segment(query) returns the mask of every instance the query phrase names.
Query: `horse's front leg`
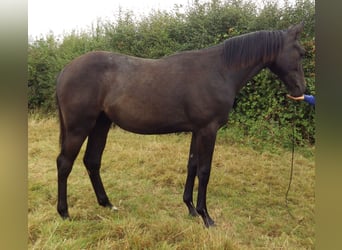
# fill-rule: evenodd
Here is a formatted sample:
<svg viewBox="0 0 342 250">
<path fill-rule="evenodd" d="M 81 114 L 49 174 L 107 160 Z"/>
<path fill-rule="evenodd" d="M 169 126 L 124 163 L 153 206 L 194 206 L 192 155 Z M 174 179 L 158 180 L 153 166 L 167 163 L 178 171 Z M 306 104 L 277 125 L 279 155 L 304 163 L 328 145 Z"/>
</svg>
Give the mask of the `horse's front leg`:
<svg viewBox="0 0 342 250">
<path fill-rule="evenodd" d="M 215 144 L 216 136 L 217 129 L 209 127 L 201 130 L 197 133 L 196 140 L 196 146 L 198 154 L 198 165 L 197 174 L 199 179 L 198 194 L 196 210 L 201 216 L 203 220 L 206 227 L 214 226 L 214 222 L 209 215 L 206 204 L 207 184 L 208 184 L 210 175 L 212 158 Z"/>
<path fill-rule="evenodd" d="M 193 193 L 194 183 L 197 172 L 198 160 L 198 156 L 196 148 L 196 137 L 194 133 L 193 133 L 191 141 L 187 171 L 187 175 L 184 192 L 183 196 L 183 200 L 188 208 L 190 216 L 198 216 L 198 214 L 194 206 L 193 201 Z"/>
</svg>

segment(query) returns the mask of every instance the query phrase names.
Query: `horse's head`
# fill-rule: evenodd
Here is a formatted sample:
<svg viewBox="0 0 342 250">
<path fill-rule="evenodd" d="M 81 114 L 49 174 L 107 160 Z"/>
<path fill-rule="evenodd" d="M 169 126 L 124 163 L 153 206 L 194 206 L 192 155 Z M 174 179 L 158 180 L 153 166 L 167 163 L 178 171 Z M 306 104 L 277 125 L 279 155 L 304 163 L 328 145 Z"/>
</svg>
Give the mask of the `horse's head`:
<svg viewBox="0 0 342 250">
<path fill-rule="evenodd" d="M 278 75 L 280 79 L 284 82 L 291 96 L 300 96 L 305 93 L 306 87 L 303 70 L 302 66 L 301 61 L 305 53 L 304 48 L 300 45 L 299 40 L 299 36 L 303 29 L 304 24 L 300 22 L 300 24 L 290 27 L 285 33 L 283 48 L 272 64 L 269 67 L 271 71 Z"/>
</svg>

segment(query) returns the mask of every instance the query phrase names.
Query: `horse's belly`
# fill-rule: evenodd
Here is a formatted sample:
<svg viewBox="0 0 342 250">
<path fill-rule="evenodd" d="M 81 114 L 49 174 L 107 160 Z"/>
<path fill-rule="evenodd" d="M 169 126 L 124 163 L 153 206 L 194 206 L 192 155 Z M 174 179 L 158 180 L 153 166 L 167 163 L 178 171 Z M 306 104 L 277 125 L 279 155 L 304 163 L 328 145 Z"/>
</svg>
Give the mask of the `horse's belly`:
<svg viewBox="0 0 342 250">
<path fill-rule="evenodd" d="M 131 104 L 126 103 L 124 107 L 120 105 L 120 106 L 113 107 L 109 110 L 106 111 L 107 114 L 114 123 L 123 129 L 129 131 L 136 133 L 143 134 L 158 134 L 180 132 L 193 130 L 191 124 L 181 108 L 171 107 L 167 108 L 163 108 L 163 106 L 145 105 L 137 105 L 130 103 Z"/>
<path fill-rule="evenodd" d="M 182 132 L 191 131 L 192 129 L 190 125 L 190 124 L 183 122 L 169 122 L 153 120 L 147 120 L 134 118 L 130 119 L 125 118 L 127 119 L 120 119 L 113 122 L 121 128 L 128 131 L 140 134 L 162 134 L 169 133 Z"/>
</svg>

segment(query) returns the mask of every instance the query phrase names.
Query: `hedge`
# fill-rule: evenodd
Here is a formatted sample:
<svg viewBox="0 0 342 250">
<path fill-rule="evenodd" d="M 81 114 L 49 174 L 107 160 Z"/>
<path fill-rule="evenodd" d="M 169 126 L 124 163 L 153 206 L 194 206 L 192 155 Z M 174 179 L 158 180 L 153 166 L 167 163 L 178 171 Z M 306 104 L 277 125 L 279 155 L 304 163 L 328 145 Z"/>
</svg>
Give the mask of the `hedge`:
<svg viewBox="0 0 342 250">
<path fill-rule="evenodd" d="M 148 15 L 138 18 L 132 12 L 119 10 L 113 21 L 100 19 L 87 30 L 80 31 L 76 30 L 59 38 L 50 33 L 45 36 L 30 41 L 28 47 L 28 105 L 29 111 L 38 111 L 46 113 L 54 113 L 56 109 L 54 96 L 56 77 L 62 68 L 74 58 L 89 51 L 98 50 L 104 50 L 122 53 L 147 58 L 159 58 L 180 51 L 198 49 L 220 43 L 229 38 L 238 35 L 259 30 L 285 29 L 294 24 L 304 21 L 305 29 L 301 37 L 301 42 L 307 51 L 303 65 L 309 93 L 315 95 L 315 38 L 314 27 L 315 6 L 313 0 L 299 0 L 292 5 L 285 1 L 285 5 L 281 7 L 274 1 L 266 2 L 262 7 L 258 7 L 255 3 L 237 0 L 229 1 L 212 0 L 206 3 L 195 2 L 183 8 L 176 5 L 172 11 L 160 11 L 152 10 Z M 230 124 L 239 126 L 245 135 L 256 136 L 262 140 L 282 140 L 289 135 L 289 130 L 294 122 L 296 126 L 296 137 L 298 143 L 315 143 L 315 109 L 304 103 L 294 103 L 285 97 L 286 92 L 282 83 L 269 70 L 263 70 L 246 85 L 237 96 L 233 111 L 230 116 Z"/>
</svg>

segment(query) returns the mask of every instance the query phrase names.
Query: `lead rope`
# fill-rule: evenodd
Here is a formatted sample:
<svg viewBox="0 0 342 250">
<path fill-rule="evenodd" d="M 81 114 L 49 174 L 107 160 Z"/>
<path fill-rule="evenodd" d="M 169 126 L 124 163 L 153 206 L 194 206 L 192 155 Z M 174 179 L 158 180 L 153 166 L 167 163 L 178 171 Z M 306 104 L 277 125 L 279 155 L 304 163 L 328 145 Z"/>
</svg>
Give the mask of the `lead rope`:
<svg viewBox="0 0 342 250">
<path fill-rule="evenodd" d="M 288 197 L 293 177 L 294 159 L 295 141 L 295 129 L 296 125 L 295 121 L 296 117 L 296 106 L 294 103 L 294 114 L 292 124 L 292 153 L 291 162 L 290 177 L 287 190 L 285 196 L 285 202 L 288 214 L 292 217 L 291 218 L 296 220 L 296 218 L 292 213 L 288 205 L 289 202 Z"/>
</svg>

